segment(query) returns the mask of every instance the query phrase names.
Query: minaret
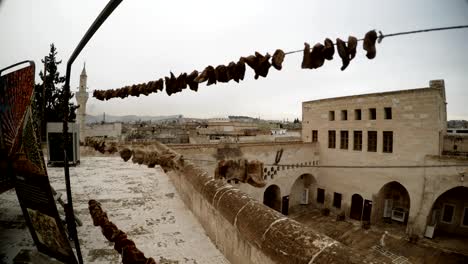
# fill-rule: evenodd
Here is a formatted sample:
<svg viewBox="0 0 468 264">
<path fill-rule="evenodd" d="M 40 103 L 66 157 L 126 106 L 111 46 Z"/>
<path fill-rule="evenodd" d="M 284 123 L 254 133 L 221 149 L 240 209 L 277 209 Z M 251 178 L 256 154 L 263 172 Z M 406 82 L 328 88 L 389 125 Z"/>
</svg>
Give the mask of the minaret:
<svg viewBox="0 0 468 264">
<path fill-rule="evenodd" d="M 87 76 L 85 67 L 85 63 L 84 66 L 80 76 L 79 91 L 75 94 L 77 102 L 79 106 L 77 116 L 77 122 L 79 126 L 80 137 L 80 141 L 84 143 L 85 135 L 85 131 L 86 109 L 86 105 L 88 98 L 88 92 L 86 91 L 87 87 Z"/>
</svg>

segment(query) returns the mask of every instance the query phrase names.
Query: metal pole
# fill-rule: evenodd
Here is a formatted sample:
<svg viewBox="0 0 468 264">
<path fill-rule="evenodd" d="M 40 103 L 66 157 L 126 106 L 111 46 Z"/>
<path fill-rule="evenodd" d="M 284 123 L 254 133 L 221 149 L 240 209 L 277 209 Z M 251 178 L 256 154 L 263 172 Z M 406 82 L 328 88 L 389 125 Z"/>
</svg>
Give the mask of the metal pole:
<svg viewBox="0 0 468 264">
<path fill-rule="evenodd" d="M 67 223 L 75 231 L 71 234 L 75 243 L 75 247 L 79 263 L 83 263 L 76 227 L 73 209 L 72 197 L 70 180 L 68 159 L 66 151 L 68 143 L 68 121 L 69 109 L 68 105 L 70 97 L 70 80 L 72 64 L 94 34 L 100 27 L 108 17 L 123 0 L 111 0 L 101 12 L 83 37 L 67 62 L 66 77 L 63 96 L 64 102 L 63 134 L 64 144 L 64 170 L 67 193 L 67 204 L 69 211 L 70 218 Z"/>
<path fill-rule="evenodd" d="M 45 115 L 45 108 L 46 104 L 45 91 L 46 75 L 47 67 L 46 68 L 47 62 L 47 56 L 45 56 L 44 59 L 44 75 L 42 97 L 42 104 L 41 123 L 40 134 L 39 141 L 42 142 L 42 136 L 44 136 L 43 132 L 47 133 L 45 128 L 46 126 Z M 42 148 L 42 143 L 41 146 Z"/>
</svg>

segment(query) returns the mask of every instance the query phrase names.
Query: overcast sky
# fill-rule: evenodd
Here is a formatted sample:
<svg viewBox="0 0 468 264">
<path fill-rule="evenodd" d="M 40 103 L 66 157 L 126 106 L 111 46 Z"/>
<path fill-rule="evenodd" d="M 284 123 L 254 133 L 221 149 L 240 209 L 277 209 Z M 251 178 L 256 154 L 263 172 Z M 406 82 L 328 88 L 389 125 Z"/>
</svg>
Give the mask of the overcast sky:
<svg viewBox="0 0 468 264">
<path fill-rule="evenodd" d="M 71 87 L 76 92 L 81 69 L 85 60 L 90 93 L 95 89 L 109 89 L 157 79 L 168 75 L 170 70 L 177 74 L 201 69 L 208 65 L 227 64 L 257 51 L 273 53 L 278 47 L 285 51 L 302 49 L 304 42 L 314 43 L 323 41 L 325 37 L 346 39 L 351 34 L 361 39 L 368 30 L 375 29 L 388 33 L 420 29 L 468 24 L 468 0 L 443 1 L 439 0 L 395 1 L 274 1 L 270 0 L 204 1 L 174 0 L 168 1 L 140 0 L 136 1 L 124 0 L 95 35 L 77 59 L 72 70 Z M 317 70 L 301 70 L 302 53 L 286 56 L 282 72 L 271 68 L 268 77 L 254 80 L 252 71 L 247 66 L 246 79 L 239 84 L 234 82 L 209 86 L 201 85 L 197 94 L 189 89 L 169 97 L 165 92 L 137 98 L 115 99 L 102 102 L 90 97 L 88 104 L 88 114 L 110 114 L 165 115 L 180 114 L 191 117 L 224 117 L 228 115 L 244 115 L 272 119 L 280 119 L 301 117 L 301 102 L 310 100 L 357 94 L 426 87 L 431 79 L 445 79 L 449 119 L 468 119 L 468 29 L 417 34 L 385 39 L 378 47 L 375 60 L 367 60 L 360 42 L 357 56 L 345 71 L 340 71 L 341 61 L 338 56 Z M 0 69 L 26 58 L 36 61 L 37 74 L 41 68 L 40 61 L 48 52 L 50 43 L 55 43 L 63 63 L 59 69 L 64 75 L 66 61 L 86 31 L 108 1 L 92 0 L 68 1 L 58 0 L 0 0 Z"/>
</svg>

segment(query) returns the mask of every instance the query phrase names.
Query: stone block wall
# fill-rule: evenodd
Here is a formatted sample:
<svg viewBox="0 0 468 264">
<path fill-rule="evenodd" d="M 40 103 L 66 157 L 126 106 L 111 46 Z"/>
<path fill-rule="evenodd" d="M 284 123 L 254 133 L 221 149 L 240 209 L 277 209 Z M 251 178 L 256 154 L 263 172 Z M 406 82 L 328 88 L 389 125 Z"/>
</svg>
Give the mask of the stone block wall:
<svg viewBox="0 0 468 264">
<path fill-rule="evenodd" d="M 397 165 L 421 163 L 426 155 L 440 155 L 442 151 L 442 138 L 446 130 L 445 90 L 442 81 L 431 81 L 430 87 L 425 88 L 361 95 L 351 96 L 303 102 L 303 124 L 302 137 L 304 142 L 312 142 L 312 130 L 317 130 L 321 162 L 325 165 L 378 165 L 383 163 Z M 393 153 L 384 153 L 383 148 L 383 131 L 393 131 Z M 368 143 L 368 131 L 377 131 L 377 152 L 367 151 Z M 354 138 L 353 131 L 362 131 L 362 150 L 354 150 L 353 146 Z M 328 130 L 336 131 L 336 147 L 330 149 L 328 145 Z M 343 150 L 340 145 L 340 131 L 348 131 L 348 147 Z M 391 119 L 385 119 L 385 108 L 391 108 Z M 370 109 L 376 109 L 376 119 L 370 119 Z M 356 110 L 361 110 L 361 120 L 356 120 Z M 343 120 L 341 111 L 347 111 L 347 119 Z M 330 112 L 334 112 L 334 120 L 330 120 Z"/>
<path fill-rule="evenodd" d="M 330 238 L 315 232 L 299 223 L 265 206 L 238 189 L 221 181 L 215 180 L 205 171 L 188 161 L 184 161 L 178 169 L 168 173 L 185 204 L 194 214 L 205 229 L 208 235 L 231 263 L 262 263 L 366 263 L 360 256 L 346 247 Z"/>
</svg>

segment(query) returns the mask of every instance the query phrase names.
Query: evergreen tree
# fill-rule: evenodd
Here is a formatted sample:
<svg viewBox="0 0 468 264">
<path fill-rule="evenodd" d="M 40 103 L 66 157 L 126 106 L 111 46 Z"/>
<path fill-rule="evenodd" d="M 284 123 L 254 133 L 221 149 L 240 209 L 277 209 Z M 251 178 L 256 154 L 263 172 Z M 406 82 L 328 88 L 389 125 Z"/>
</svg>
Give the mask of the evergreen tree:
<svg viewBox="0 0 468 264">
<path fill-rule="evenodd" d="M 40 124 L 42 138 L 45 139 L 46 125 L 47 122 L 62 122 L 64 117 L 63 103 L 64 97 L 63 87 L 65 82 L 65 76 L 61 76 L 58 70 L 58 66 L 63 62 L 56 59 L 57 51 L 53 42 L 50 46 L 50 51 L 48 56 L 41 60 L 43 64 L 45 63 L 46 74 L 40 71 L 39 75 L 43 83 L 35 85 L 35 101 L 36 111 Z M 78 108 L 71 102 L 69 102 L 69 111 L 68 122 L 74 122 L 76 118 L 75 110 Z M 73 98 L 73 94 L 70 95 L 69 101 Z M 44 103 L 44 97 L 45 99 L 45 106 Z M 43 112 L 43 107 L 45 111 Z"/>
</svg>

